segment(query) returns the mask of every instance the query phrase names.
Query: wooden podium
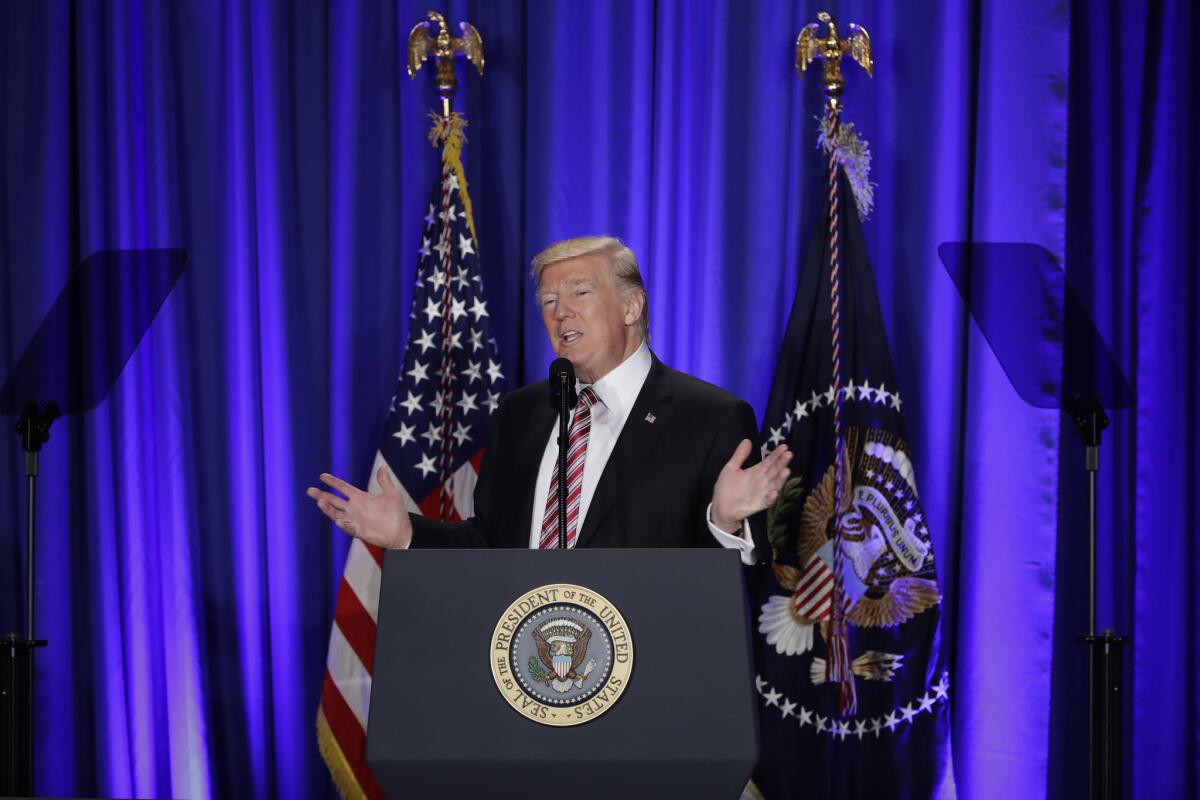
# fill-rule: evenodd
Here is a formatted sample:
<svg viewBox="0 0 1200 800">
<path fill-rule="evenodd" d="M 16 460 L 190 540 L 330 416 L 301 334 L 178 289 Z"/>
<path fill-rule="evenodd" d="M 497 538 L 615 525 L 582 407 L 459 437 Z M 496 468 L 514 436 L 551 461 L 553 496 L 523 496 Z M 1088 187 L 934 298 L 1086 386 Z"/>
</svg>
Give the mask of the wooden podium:
<svg viewBox="0 0 1200 800">
<path fill-rule="evenodd" d="M 388 552 L 384 562 L 367 745 L 367 761 L 387 797 L 528 798 L 561 794 L 573 798 L 737 798 L 749 778 L 757 756 L 757 726 L 747 602 L 740 558 L 730 550 L 433 550 Z M 620 693 L 603 691 L 573 705 L 551 687 L 550 660 L 541 662 L 525 636 L 539 626 L 550 633 L 564 606 L 547 604 L 550 594 L 530 595 L 541 586 L 580 586 L 604 600 L 590 609 L 605 618 L 601 605 L 615 607 L 623 622 L 615 635 L 617 658 L 626 644 L 630 658 Z M 588 676 L 573 675 L 576 694 L 599 689 L 615 637 L 600 630 L 584 645 L 597 667 Z M 529 697 L 519 688 L 501 691 L 504 676 L 528 685 L 537 696 Z M 561 591 L 551 598 L 572 605 Z M 561 724 L 587 716 L 580 725 Z"/>
</svg>

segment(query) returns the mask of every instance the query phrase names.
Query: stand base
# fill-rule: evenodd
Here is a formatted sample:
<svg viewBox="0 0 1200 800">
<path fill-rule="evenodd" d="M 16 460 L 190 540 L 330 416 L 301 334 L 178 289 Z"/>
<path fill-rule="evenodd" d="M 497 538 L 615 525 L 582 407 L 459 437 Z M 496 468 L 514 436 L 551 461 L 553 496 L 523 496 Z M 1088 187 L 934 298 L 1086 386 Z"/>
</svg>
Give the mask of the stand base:
<svg viewBox="0 0 1200 800">
<path fill-rule="evenodd" d="M 1123 795 L 1122 770 L 1123 747 L 1122 742 L 1122 671 L 1123 647 L 1130 637 L 1115 635 L 1112 630 L 1106 630 L 1101 635 L 1082 635 L 1077 638 L 1088 645 L 1090 652 L 1090 734 L 1089 751 L 1090 773 L 1090 797 L 1096 800 L 1115 800 Z"/>
<path fill-rule="evenodd" d="M 33 794 L 32 688 L 33 684 L 33 656 L 35 648 L 47 645 L 46 640 L 30 640 L 11 635 L 0 642 L 0 796 L 28 796 Z"/>
</svg>

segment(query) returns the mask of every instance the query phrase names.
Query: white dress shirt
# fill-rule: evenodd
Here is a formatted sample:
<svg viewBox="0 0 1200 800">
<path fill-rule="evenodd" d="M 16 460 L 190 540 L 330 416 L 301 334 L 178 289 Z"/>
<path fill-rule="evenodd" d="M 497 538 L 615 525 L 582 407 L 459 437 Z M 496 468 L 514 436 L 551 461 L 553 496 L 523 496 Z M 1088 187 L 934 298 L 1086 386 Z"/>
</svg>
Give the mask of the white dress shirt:
<svg viewBox="0 0 1200 800">
<path fill-rule="evenodd" d="M 599 401 L 591 409 L 592 423 L 588 441 L 576 533 L 582 533 L 588 509 L 601 475 L 649 373 L 652 361 L 648 347 L 644 341 L 631 356 L 591 386 Z M 529 540 L 531 549 L 539 548 L 543 521 L 553 473 L 556 468 L 558 451 L 557 440 L 558 424 L 551 429 L 540 464 L 535 485 L 535 500 Z M 709 530 L 721 547 L 739 549 L 742 562 L 748 565 L 754 564 L 754 545 L 747 521 L 743 522 L 740 536 L 726 533 L 712 523 L 712 507 L 710 502 L 706 514 Z M 580 390 L 588 384 L 576 384 Z"/>
</svg>

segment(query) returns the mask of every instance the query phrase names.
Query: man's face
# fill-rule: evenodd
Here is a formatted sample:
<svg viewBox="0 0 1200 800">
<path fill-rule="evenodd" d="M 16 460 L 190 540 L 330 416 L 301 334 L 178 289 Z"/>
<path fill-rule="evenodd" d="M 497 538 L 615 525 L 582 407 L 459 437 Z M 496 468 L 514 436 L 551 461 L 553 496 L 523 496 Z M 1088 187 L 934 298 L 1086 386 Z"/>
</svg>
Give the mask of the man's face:
<svg viewBox="0 0 1200 800">
<path fill-rule="evenodd" d="M 616 367 L 636 350 L 642 340 L 637 323 L 642 309 L 643 296 L 637 291 L 622 291 L 618 288 L 608 256 L 601 252 L 553 263 L 542 272 L 538 292 L 543 319 L 555 355 L 571 360 L 580 382 L 594 383 Z"/>
</svg>

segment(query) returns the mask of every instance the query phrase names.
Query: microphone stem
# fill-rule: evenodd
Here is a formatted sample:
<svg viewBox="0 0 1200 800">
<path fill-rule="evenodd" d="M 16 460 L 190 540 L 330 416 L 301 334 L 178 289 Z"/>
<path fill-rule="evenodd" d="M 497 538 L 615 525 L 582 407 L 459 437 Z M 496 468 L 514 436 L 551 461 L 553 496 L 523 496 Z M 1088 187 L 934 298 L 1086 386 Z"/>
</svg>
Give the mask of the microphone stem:
<svg viewBox="0 0 1200 800">
<path fill-rule="evenodd" d="M 558 543 L 559 549 L 567 549 L 567 473 L 569 449 L 568 423 L 570 413 L 569 400 L 568 375 L 564 372 L 559 375 L 560 387 L 558 473 L 557 493 L 558 497 Z"/>
</svg>

